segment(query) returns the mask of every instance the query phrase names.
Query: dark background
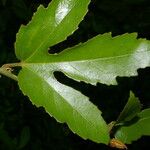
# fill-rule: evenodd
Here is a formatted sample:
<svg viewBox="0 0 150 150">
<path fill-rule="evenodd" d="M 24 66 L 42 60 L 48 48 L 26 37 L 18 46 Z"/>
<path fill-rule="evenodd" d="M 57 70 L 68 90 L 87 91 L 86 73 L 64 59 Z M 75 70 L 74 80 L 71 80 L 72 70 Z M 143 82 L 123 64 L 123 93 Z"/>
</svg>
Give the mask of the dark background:
<svg viewBox="0 0 150 150">
<path fill-rule="evenodd" d="M 14 81 L 5 77 L 1 77 L 0 80 L 0 150 L 75 150 L 83 149 L 90 150 L 110 150 L 112 149 L 102 144 L 97 144 L 86 139 L 86 141 L 75 135 L 68 129 L 67 125 L 58 123 L 46 113 L 43 108 L 37 108 L 31 104 L 28 98 L 24 96 L 19 89 L 17 83 Z M 80 24 L 78 30 L 64 42 L 63 42 L 51 48 L 54 53 L 56 48 L 58 52 L 67 47 L 72 46 L 80 42 L 83 42 L 96 35 L 111 31 L 113 36 L 129 32 L 138 32 L 138 36 L 141 38 L 145 38 L 150 39 L 150 7 L 149 0 L 93 0 L 89 7 L 89 11 L 84 20 Z M 128 77 L 121 78 L 117 77 L 118 86 L 108 86 L 98 83 L 97 87 L 89 84 L 76 82 L 66 77 L 61 73 L 55 73 L 56 78 L 60 81 L 75 88 L 91 98 L 89 99 L 98 106 L 103 112 L 103 116 L 108 123 L 111 121 L 116 119 L 126 102 L 131 89 L 137 97 L 138 96 L 144 108 L 148 108 L 150 105 L 150 68 L 138 69 L 138 76 L 127 78 Z M 14 49 L 14 45 L 16 34 L 21 24 L 27 24 L 34 12 L 40 4 L 44 4 L 46 7 L 50 0 L 0 0 L 0 64 L 2 64 L 19 61 L 15 58 Z M 150 148 L 150 137 L 142 137 L 142 138 L 128 146 L 130 150 L 145 150 Z"/>
</svg>

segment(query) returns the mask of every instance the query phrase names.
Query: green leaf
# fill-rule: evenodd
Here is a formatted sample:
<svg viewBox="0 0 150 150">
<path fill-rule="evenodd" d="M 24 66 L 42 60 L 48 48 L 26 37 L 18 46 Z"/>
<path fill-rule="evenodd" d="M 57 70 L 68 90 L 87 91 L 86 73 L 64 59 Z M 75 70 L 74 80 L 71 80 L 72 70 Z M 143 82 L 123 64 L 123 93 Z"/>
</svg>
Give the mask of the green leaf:
<svg viewBox="0 0 150 150">
<path fill-rule="evenodd" d="M 87 11 L 87 7 L 90 1 L 91 0 L 53 0 L 46 9 L 41 4 L 39 7 L 37 11 L 34 15 L 31 22 L 26 26 L 21 26 L 19 33 L 17 36 L 16 47 L 16 53 L 17 57 L 21 60 L 25 60 L 26 59 L 30 56 L 30 57 L 36 53 L 42 53 L 46 52 L 49 47 L 54 45 L 66 39 L 68 35 L 72 34 L 78 27 L 78 25 L 85 15 Z"/>
<path fill-rule="evenodd" d="M 73 89 L 58 82 L 53 75 L 53 70 L 47 69 L 47 66 L 49 69 L 49 63 L 46 67 L 46 64 L 43 64 L 43 66 L 39 66 L 33 63 L 33 65 L 24 67 L 23 68 L 19 74 L 19 85 L 24 93 L 24 94 L 29 96 L 33 104 L 36 104 L 36 106 L 43 106 L 50 115 L 55 117 L 56 118 L 58 122 L 62 122 L 62 123 L 66 122 L 71 130 L 81 136 L 82 138 L 87 139 L 87 138 L 99 143 L 101 142 L 107 144 L 109 140 L 109 138 L 108 129 L 106 124 L 101 116 L 101 112 L 90 102 L 89 101 L 87 97 L 83 95 L 79 92 Z"/>
<path fill-rule="evenodd" d="M 54 0 L 46 9 L 41 6 L 38 8 L 38 12 L 34 16 L 31 22 L 26 26 L 22 26 L 17 36 L 16 47 L 16 52 L 17 58 L 21 60 L 22 68 L 18 76 L 19 85 L 24 94 L 28 96 L 35 106 L 43 106 L 50 115 L 54 117 L 60 122 L 66 122 L 72 131 L 76 133 L 85 139 L 90 139 L 96 142 L 108 144 L 110 139 L 109 136 L 108 127 L 102 117 L 100 112 L 97 107 L 90 102 L 88 98 L 72 88 L 62 84 L 57 81 L 53 74 L 56 71 L 60 71 L 72 79 L 89 83 L 94 84 L 98 82 L 110 84 L 116 84 L 116 76 L 129 76 L 137 74 L 136 70 L 139 68 L 143 68 L 150 65 L 150 42 L 142 39 L 136 40 L 136 34 L 126 34 L 112 38 L 110 33 L 98 36 L 92 39 L 87 42 L 68 49 L 56 55 L 50 55 L 47 51 L 48 47 L 58 43 L 63 40 L 76 29 L 78 24 L 86 13 L 89 0 Z"/>
<path fill-rule="evenodd" d="M 42 63 L 50 64 L 49 69 L 51 65 L 54 71 L 55 70 L 64 72 L 67 76 L 79 81 L 83 80 L 88 83 L 95 84 L 99 82 L 106 84 L 116 84 L 116 76 L 132 76 L 137 75 L 137 68 L 144 68 L 150 65 L 150 42 L 146 40 L 140 39 L 136 40 L 137 34 L 126 34 L 112 38 L 110 33 L 105 34 L 97 36 L 87 42 L 68 49 L 57 55 L 50 55 L 45 52 L 35 50 L 34 53 L 25 60 L 24 59 L 24 63 L 34 63 L 38 65 Z M 24 54 L 24 51 L 20 49 L 20 53 Z"/>
<path fill-rule="evenodd" d="M 138 97 L 137 99 L 132 92 L 130 92 L 130 96 L 128 101 L 123 110 L 120 114 L 119 118 L 117 120 L 116 124 L 125 123 L 123 122 L 129 121 L 135 117 L 140 111 L 141 109 L 141 105 L 139 99 L 138 101 Z"/>
<path fill-rule="evenodd" d="M 96 106 L 89 102 L 88 98 L 77 91 L 58 82 L 55 78 L 53 74 L 54 71 L 57 70 L 57 66 L 52 66 L 56 63 L 46 62 L 38 61 L 36 57 L 44 57 L 48 60 L 51 60 L 51 58 L 46 51 L 48 47 L 53 45 L 63 40 L 76 29 L 78 24 L 86 13 L 89 0 L 81 0 L 83 1 L 75 0 L 54 0 L 45 10 L 41 5 L 32 20 L 27 27 L 21 27 L 17 37 L 16 46 L 16 54 L 18 58 L 22 60 L 22 69 L 19 75 L 19 85 L 24 93 L 24 94 L 29 96 L 32 102 L 38 106 L 43 106 L 50 115 L 55 117 L 59 122 L 66 122 L 72 131 L 76 133 L 85 139 L 90 139 L 96 142 L 108 144 L 109 138 L 108 128 L 106 124 L 101 115 L 101 113 Z M 39 62 L 34 64 L 33 58 Z M 30 59 L 32 63 L 27 63 Z M 61 63 L 57 63 L 57 65 L 61 65 Z"/>
<path fill-rule="evenodd" d="M 115 138 L 127 144 L 129 144 L 138 139 L 142 136 L 150 136 L 150 109 L 146 109 L 144 110 L 138 114 L 139 119 L 138 120 L 137 122 L 134 122 L 134 120 L 130 122 L 131 123 L 126 126 L 123 126 L 118 129 L 115 135 Z"/>
</svg>

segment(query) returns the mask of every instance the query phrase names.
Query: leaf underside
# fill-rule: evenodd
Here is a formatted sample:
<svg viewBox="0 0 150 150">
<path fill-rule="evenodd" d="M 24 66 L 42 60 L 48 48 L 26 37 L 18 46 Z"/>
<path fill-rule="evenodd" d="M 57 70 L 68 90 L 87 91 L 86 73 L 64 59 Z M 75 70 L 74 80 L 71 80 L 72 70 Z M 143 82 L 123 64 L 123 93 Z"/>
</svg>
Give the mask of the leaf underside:
<svg viewBox="0 0 150 150">
<path fill-rule="evenodd" d="M 64 40 L 77 29 L 79 23 L 83 18 L 87 11 L 87 7 L 90 1 L 91 0 L 53 0 L 51 4 L 46 8 L 40 6 L 29 24 L 20 28 L 16 41 L 16 57 L 21 60 L 22 68 L 18 76 L 19 85 L 24 94 L 28 96 L 33 103 L 38 106 L 43 106 L 50 115 L 56 118 L 60 122 L 66 122 L 72 131 L 76 133 L 85 139 L 90 139 L 96 142 L 108 144 L 110 138 L 107 126 L 101 115 L 101 113 L 96 106 L 89 101 L 87 97 L 83 95 L 78 91 L 72 88 L 62 84 L 57 81 L 53 74 L 56 71 L 60 71 L 74 80 L 87 82 L 95 85 L 98 82 L 109 84 L 116 84 L 116 76 L 132 76 L 137 74 L 136 70 L 139 68 L 143 68 L 150 65 L 150 42 L 142 39 L 136 39 L 137 34 L 126 34 L 112 38 L 110 33 L 97 36 L 87 42 L 65 50 L 59 54 L 53 55 L 48 54 L 48 47 L 52 46 Z"/>
<path fill-rule="evenodd" d="M 130 124 L 129 124 L 125 126 L 123 126 L 119 129 L 118 130 L 115 135 L 115 138 L 127 144 L 131 144 L 134 141 L 140 138 L 140 137 L 145 135 L 146 136 L 150 136 L 150 109 L 146 109 L 142 111 L 138 114 L 137 118 L 138 117 L 139 117 L 137 121 L 136 122 L 132 122 L 131 120 Z"/>
</svg>

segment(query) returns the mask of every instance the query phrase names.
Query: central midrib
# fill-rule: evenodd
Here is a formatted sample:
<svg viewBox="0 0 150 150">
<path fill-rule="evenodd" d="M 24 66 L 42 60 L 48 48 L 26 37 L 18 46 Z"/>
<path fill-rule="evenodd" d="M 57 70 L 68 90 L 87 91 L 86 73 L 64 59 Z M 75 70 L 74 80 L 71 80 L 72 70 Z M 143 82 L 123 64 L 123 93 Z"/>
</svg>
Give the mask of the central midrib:
<svg viewBox="0 0 150 150">
<path fill-rule="evenodd" d="M 135 53 L 131 53 L 122 55 L 115 56 L 111 56 L 100 58 L 94 58 L 79 60 L 74 60 L 62 61 L 48 62 L 29 62 L 25 61 L 21 62 L 22 66 L 26 66 L 32 64 L 30 65 L 34 64 L 38 64 L 36 65 L 41 64 L 52 64 L 67 63 L 79 62 L 94 61 L 102 61 L 111 60 L 119 58 L 128 57 L 132 56 L 138 53 L 141 53 L 148 52 L 149 54 L 150 50 L 147 51 L 139 51 Z"/>
</svg>

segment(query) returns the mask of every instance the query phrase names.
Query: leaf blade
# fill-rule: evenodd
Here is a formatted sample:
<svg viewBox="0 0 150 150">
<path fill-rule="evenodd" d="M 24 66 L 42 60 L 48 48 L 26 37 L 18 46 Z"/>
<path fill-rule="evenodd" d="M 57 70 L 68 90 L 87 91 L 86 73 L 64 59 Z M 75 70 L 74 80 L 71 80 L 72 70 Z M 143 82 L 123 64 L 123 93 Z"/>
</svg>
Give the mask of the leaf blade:
<svg viewBox="0 0 150 150">
<path fill-rule="evenodd" d="M 140 67 L 147 66 L 149 63 L 149 52 L 150 54 L 149 47 L 150 45 L 148 41 L 142 40 L 137 40 L 134 34 L 129 35 L 127 34 L 120 37 L 112 38 L 109 34 L 105 34 L 97 37 L 92 40 L 92 47 L 97 43 L 102 43 L 105 41 L 104 47 L 107 46 L 109 52 L 110 45 L 114 44 L 113 49 L 110 49 L 110 53 L 104 53 L 98 50 L 97 44 L 95 49 L 90 50 L 91 46 L 90 45 L 88 49 L 89 42 L 70 49 L 65 51 L 60 54 L 56 55 L 52 55 L 38 54 L 29 59 L 22 64 L 23 68 L 22 70 L 26 72 L 25 67 L 33 71 L 33 69 L 36 75 L 40 74 L 43 78 L 48 76 L 48 78 L 52 78 L 54 71 L 61 71 L 70 77 L 76 80 L 80 81 L 84 81 L 93 84 L 100 82 L 110 84 L 115 84 L 116 80 L 115 79 L 118 74 L 123 76 L 128 75 L 136 75 L 136 69 Z M 90 140 L 101 142 L 106 144 L 109 140 L 108 136 L 108 132 L 106 129 L 106 124 L 103 124 L 103 128 L 105 128 L 104 134 L 105 138 L 98 136 L 95 129 L 91 130 L 88 136 L 81 133 L 75 128 L 72 127 L 73 125 L 70 126 L 68 118 L 67 122 L 72 130 L 77 133 L 82 137 L 92 139 Z M 114 56 L 110 57 L 115 51 L 117 49 L 121 46 L 118 47 L 118 41 L 122 46 L 122 39 L 131 41 L 131 43 L 127 44 L 128 49 L 133 43 L 133 48 L 129 54 L 125 51 L 125 47 L 121 53 L 119 51 L 119 58 L 118 53 Z M 30 94 L 30 86 L 33 88 L 30 84 L 27 88 L 29 88 L 29 91 L 25 89 L 21 88 L 29 97 L 35 94 L 43 91 L 37 92 L 35 91 Z M 23 86 L 22 81 L 25 85 L 25 76 L 19 78 L 19 87 Z M 144 45 L 145 49 L 140 51 L 137 52 L 137 48 L 140 45 Z M 92 132 L 95 131 L 95 133 L 99 138 L 98 140 L 94 138 Z M 142 53 L 147 59 L 142 60 L 139 57 Z M 38 100 L 39 94 L 34 96 L 30 98 L 32 103 L 35 96 Z M 127 63 L 127 67 L 122 71 L 122 65 Z M 49 113 L 47 108 L 44 103 L 40 103 L 40 106 L 44 106 Z M 88 53 L 84 55 L 85 56 L 81 55 L 86 49 Z M 142 61 L 136 60 L 135 64 L 131 62 L 138 58 Z M 95 51 L 94 55 L 92 57 L 91 52 Z M 52 115 L 58 119 L 57 114 Z M 55 88 L 55 95 L 57 92 L 57 88 Z M 108 76 L 109 72 L 113 76 Z M 33 82 L 37 84 L 37 80 Z M 53 84 L 52 80 L 49 84 Z M 38 102 L 35 102 L 37 106 L 38 106 Z M 98 121 L 102 122 L 102 118 Z M 68 97 L 63 100 L 68 100 Z M 89 109 L 90 113 L 93 112 Z M 71 93 L 77 93 L 75 91 Z M 101 129 L 99 132 L 103 132 Z M 66 93 L 67 90 L 63 92 Z M 81 54 L 78 52 L 81 51 Z M 28 83 L 31 81 L 27 81 Z M 51 95 L 48 96 L 51 97 Z"/>
<path fill-rule="evenodd" d="M 137 140 L 138 139 L 142 136 L 145 135 L 149 136 L 150 134 L 150 125 L 149 127 L 150 121 L 150 109 L 145 109 L 138 114 L 139 120 L 136 122 L 132 124 L 127 126 L 123 126 L 119 129 L 117 131 L 115 135 L 116 138 L 127 144 L 129 144 L 133 141 Z"/>
<path fill-rule="evenodd" d="M 133 76 L 137 75 L 137 68 L 144 68 L 150 65 L 150 42 L 146 40 L 140 39 L 136 39 L 137 34 L 126 34 L 112 38 L 110 33 L 106 34 L 100 35 L 84 43 L 68 49 L 57 55 L 39 54 L 35 55 L 26 62 L 24 63 L 33 63 L 37 64 L 41 62 L 46 63 L 52 63 L 56 65 L 57 71 L 61 71 L 65 73 L 68 77 L 73 78 L 78 81 L 82 80 L 88 83 L 94 84 L 94 85 L 98 82 L 110 85 L 111 84 L 116 84 L 116 76 Z"/>
<path fill-rule="evenodd" d="M 36 104 L 36 106 L 43 106 L 49 114 L 55 118 L 58 122 L 62 122 L 62 123 L 66 122 L 72 131 L 76 133 L 85 139 L 90 139 L 98 143 L 103 143 L 108 144 L 109 140 L 108 126 L 106 124 L 101 115 L 101 113 L 94 104 L 91 103 L 86 96 L 83 95 L 79 92 L 58 82 L 53 76 L 51 73 L 51 75 L 46 72 L 44 77 L 40 77 L 44 75 L 40 71 L 38 75 L 32 70 L 36 70 L 35 68 L 30 70 L 29 71 L 29 67 L 27 68 L 23 68 L 19 74 L 19 85 L 24 94 L 29 96 L 32 101 L 33 104 Z M 37 83 L 36 88 L 33 87 L 36 86 L 31 83 L 33 83 Z M 32 77 L 29 79 L 25 78 L 28 76 Z"/>
<path fill-rule="evenodd" d="M 47 6 L 49 7 L 45 8 L 41 5 L 38 7 L 37 11 L 34 15 L 31 22 L 26 26 L 21 26 L 21 27 L 17 35 L 17 39 L 15 45 L 16 48 L 15 51 L 17 58 L 21 60 L 25 60 L 30 56 L 34 55 L 34 53 L 43 51 L 47 51 L 49 47 L 54 45 L 64 40 L 77 29 L 78 25 L 83 18 L 87 11 L 88 3 L 89 5 L 90 0 L 81 0 L 83 1 L 77 0 L 54 0 Z M 75 13 L 77 9 L 81 13 Z"/>
<path fill-rule="evenodd" d="M 139 99 L 138 101 L 138 97 L 137 99 L 132 92 L 130 92 L 130 96 L 128 101 L 125 106 L 123 110 L 120 114 L 119 118 L 117 120 L 116 124 L 124 123 L 131 120 L 132 119 L 139 113 L 141 109 L 141 105 Z"/>
<path fill-rule="evenodd" d="M 116 80 L 115 79 L 117 75 L 127 76 L 136 74 L 136 68 L 143 67 L 149 65 L 150 61 L 149 53 L 150 53 L 149 49 L 150 43 L 144 40 L 137 40 L 134 34 L 129 34 L 123 35 L 119 37 L 113 38 L 108 34 L 104 34 L 93 39 L 89 41 L 92 42 L 92 46 L 96 45 L 96 48 L 91 50 L 91 45 L 89 45 L 89 42 L 70 49 L 57 55 L 37 54 L 32 57 L 26 61 L 22 63 L 24 74 L 26 74 L 26 68 L 33 70 L 35 74 L 39 74 L 44 78 L 46 77 L 51 81 L 47 82 L 51 85 L 53 82 L 52 78 L 54 71 L 61 71 L 70 77 L 76 80 L 81 81 L 87 82 L 93 84 L 100 82 L 110 84 L 115 84 Z M 66 121 L 70 127 L 73 131 L 78 133 L 81 137 L 90 139 L 97 142 L 101 142 L 106 144 L 109 140 L 107 128 L 105 123 L 103 123 L 103 128 L 105 128 L 104 137 L 102 135 L 104 134 L 97 134 L 97 130 L 88 127 L 91 133 L 87 135 L 84 135 L 90 132 L 83 133 L 76 128 L 73 128 L 73 125 L 69 123 L 72 118 Z M 28 89 L 21 88 L 30 98 L 32 102 L 35 97 L 38 99 L 39 93 L 44 91 L 37 92 L 35 91 L 31 93 L 30 92 L 30 86 L 33 88 L 32 85 L 26 86 Z M 125 47 L 119 54 L 115 50 L 121 47 L 122 47 L 122 41 L 126 40 L 132 42 L 126 45 L 128 49 L 133 43 L 133 45 L 129 54 L 125 51 L 126 49 Z M 105 53 L 98 51 L 99 47 L 99 42 L 102 43 L 105 41 L 104 47 L 106 46 L 111 53 Z M 30 81 L 25 81 L 25 76 L 20 76 L 19 81 L 19 87 L 23 86 L 21 82 L 25 84 L 26 82 L 30 83 Z M 48 112 L 52 111 L 47 109 L 49 108 L 41 100 L 40 106 L 44 106 Z M 55 87 L 55 92 L 48 96 L 50 97 L 54 94 L 58 93 Z M 146 59 L 138 58 L 143 54 Z M 127 64 L 127 67 L 122 70 L 122 66 Z M 57 113 L 52 115 L 56 118 L 58 118 Z M 86 49 L 88 53 L 81 55 Z M 69 100 L 69 97 L 62 99 L 65 101 Z M 99 122 L 104 122 L 100 116 Z M 99 133 L 104 132 L 99 127 Z M 91 113 L 94 113 L 90 109 L 86 109 Z M 73 90 L 72 95 L 76 93 L 77 91 Z M 142 45 L 142 50 L 137 49 Z M 95 52 L 93 56 L 90 53 L 94 51 Z M 83 124 L 85 127 L 88 123 L 87 122 Z M 94 132 L 97 136 L 95 137 L 92 132 Z M 110 45 L 114 46 L 111 50 Z M 35 85 L 38 80 L 34 81 Z M 33 93 L 38 94 L 38 96 L 34 95 Z M 136 59 L 136 63 L 130 63 L 135 61 Z M 38 106 L 38 102 L 34 103 Z M 114 56 L 111 55 L 116 52 Z M 66 95 L 67 90 L 64 92 Z M 113 75 L 109 76 L 109 73 Z M 48 100 L 48 97 L 44 98 Z M 58 111 L 55 109 L 56 113 Z M 100 139 L 95 139 L 98 137 Z M 86 99 L 80 95 L 84 99 Z M 80 55 L 79 50 L 81 53 Z M 144 46 L 144 51 L 143 49 Z"/>
<path fill-rule="evenodd" d="M 98 82 L 110 85 L 111 84 L 116 84 L 116 77 L 119 76 L 133 76 L 137 75 L 137 69 L 140 68 L 144 68 L 148 66 L 150 66 L 150 42 L 145 40 L 140 40 L 142 39 L 137 40 L 136 37 L 138 35 L 132 34 L 127 34 L 119 36 L 113 38 L 108 34 L 103 34 L 105 35 L 100 35 L 92 39 L 80 46 L 80 45 L 71 49 L 69 47 L 67 55 L 67 50 L 59 57 L 59 55 L 55 57 L 54 61 L 56 61 L 56 63 L 59 58 L 60 59 L 60 63 L 62 61 L 68 61 L 69 63 L 70 64 L 64 63 L 64 67 L 62 64 L 60 70 L 64 72 L 66 75 L 79 81 L 82 80 L 88 83 L 96 84 Z M 123 43 L 126 42 L 130 42 L 126 44 Z M 73 58 L 73 60 L 67 60 L 70 59 Z M 61 61 L 61 57 L 63 55 L 62 59 Z M 107 50 L 107 52 L 105 51 L 103 50 Z M 68 67 L 66 66 L 70 66 L 70 68 Z"/>
<path fill-rule="evenodd" d="M 91 103 L 90 103 L 86 97 L 77 91 L 58 82 L 54 77 L 53 72 L 56 71 L 61 71 L 73 79 L 93 84 L 99 82 L 107 84 L 116 84 L 116 76 L 129 76 L 137 74 L 136 70 L 139 68 L 143 68 L 150 65 L 150 42 L 145 40 L 137 40 L 135 34 L 127 34 L 112 38 L 110 34 L 106 34 L 98 36 L 84 43 L 69 49 L 57 55 L 49 55 L 47 51 L 48 47 L 62 41 L 76 29 L 78 24 L 82 19 L 87 10 L 87 6 L 90 0 L 85 0 L 81 1 L 77 0 L 54 0 L 46 9 L 42 6 L 38 7 L 38 12 L 34 15 L 33 20 L 25 27 L 22 26 L 17 36 L 16 47 L 16 52 L 17 58 L 21 60 L 22 68 L 19 74 L 19 85 L 24 94 L 29 96 L 32 102 L 38 106 L 44 106 L 47 112 L 61 122 L 67 122 L 70 128 L 84 138 L 88 138 L 96 142 L 108 144 L 109 138 L 108 128 L 105 122 L 101 116 L 101 112 Z M 68 19 L 72 24 L 68 29 Z M 76 7 L 80 13 L 76 13 Z M 66 12 L 62 10 L 67 8 Z M 37 84 L 36 89 L 34 84 Z M 79 124 L 79 127 L 76 122 L 76 120 Z M 76 100 L 77 97 L 80 100 Z M 63 14 L 63 16 L 58 16 Z M 61 20 L 56 20 L 58 18 Z"/>
</svg>

